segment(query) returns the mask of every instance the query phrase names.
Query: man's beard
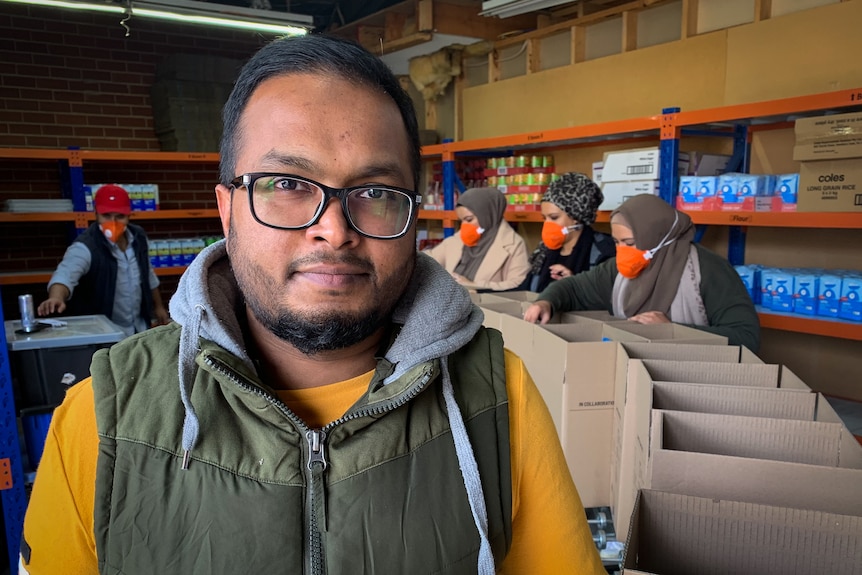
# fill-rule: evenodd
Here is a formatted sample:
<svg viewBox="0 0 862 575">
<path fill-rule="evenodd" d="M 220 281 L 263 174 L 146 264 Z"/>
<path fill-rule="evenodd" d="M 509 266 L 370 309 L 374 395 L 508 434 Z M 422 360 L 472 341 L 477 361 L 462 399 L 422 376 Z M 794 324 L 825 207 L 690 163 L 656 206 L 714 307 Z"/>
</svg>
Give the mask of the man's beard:
<svg viewBox="0 0 862 575">
<path fill-rule="evenodd" d="M 414 262 L 409 262 L 410 269 L 405 277 L 401 274 L 395 275 L 382 285 L 373 264 L 368 260 L 351 255 L 333 256 L 323 255 L 311 256 L 292 262 L 288 270 L 288 277 L 300 264 L 319 263 L 345 263 L 365 271 L 369 276 L 375 296 L 366 309 L 356 312 L 341 312 L 337 310 L 321 311 L 314 310 L 302 311 L 281 306 L 274 308 L 271 304 L 278 297 L 265 298 L 267 294 L 278 294 L 279 290 L 274 281 L 250 257 L 243 257 L 244 250 L 231 226 L 228 245 L 233 248 L 230 260 L 238 285 L 248 307 L 262 326 L 279 338 L 306 355 L 314 355 L 321 352 L 342 349 L 355 345 L 369 337 L 386 324 L 395 305 L 404 289 L 411 274 Z"/>
<path fill-rule="evenodd" d="M 258 299 L 246 295 L 246 304 L 261 324 L 277 337 L 291 345 L 299 351 L 310 356 L 321 352 L 347 348 L 366 339 L 383 326 L 390 310 L 371 310 L 361 316 L 346 316 L 337 312 L 303 314 L 285 309 L 274 311 L 264 308 Z"/>
</svg>

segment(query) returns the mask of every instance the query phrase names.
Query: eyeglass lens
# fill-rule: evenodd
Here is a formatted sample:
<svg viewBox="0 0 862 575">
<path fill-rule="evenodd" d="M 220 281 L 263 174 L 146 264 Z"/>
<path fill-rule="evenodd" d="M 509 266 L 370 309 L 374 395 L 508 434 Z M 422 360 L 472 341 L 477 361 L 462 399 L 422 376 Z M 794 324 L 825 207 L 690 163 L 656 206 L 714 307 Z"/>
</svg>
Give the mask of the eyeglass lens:
<svg viewBox="0 0 862 575">
<path fill-rule="evenodd" d="M 324 189 L 314 183 L 293 177 L 279 176 L 263 176 L 255 179 L 252 199 L 254 212 L 262 222 L 277 227 L 300 228 L 306 226 L 313 220 L 325 197 Z M 398 235 L 405 229 L 411 214 L 412 198 L 403 192 L 379 187 L 364 187 L 351 190 L 347 198 L 347 217 L 359 231 L 370 236 L 385 237 Z"/>
</svg>

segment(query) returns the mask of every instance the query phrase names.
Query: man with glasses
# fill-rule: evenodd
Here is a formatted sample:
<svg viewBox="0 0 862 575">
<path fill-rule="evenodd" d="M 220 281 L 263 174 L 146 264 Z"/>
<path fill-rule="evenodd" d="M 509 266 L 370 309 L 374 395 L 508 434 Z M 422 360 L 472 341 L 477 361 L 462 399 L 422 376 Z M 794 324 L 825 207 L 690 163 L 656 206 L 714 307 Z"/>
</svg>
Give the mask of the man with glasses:
<svg viewBox="0 0 862 575">
<path fill-rule="evenodd" d="M 225 108 L 218 204 L 226 239 L 202 252 L 184 275 L 169 308 L 175 323 L 119 344 L 94 358 L 92 381 L 76 386 L 55 414 L 25 523 L 21 570 L 28 573 L 223 574 L 604 573 L 547 409 L 520 359 L 503 349 L 500 333 L 482 328 L 482 313 L 443 268 L 415 250 L 420 152 L 413 104 L 382 62 L 352 43 L 319 35 L 269 43 L 244 67 Z"/>
</svg>

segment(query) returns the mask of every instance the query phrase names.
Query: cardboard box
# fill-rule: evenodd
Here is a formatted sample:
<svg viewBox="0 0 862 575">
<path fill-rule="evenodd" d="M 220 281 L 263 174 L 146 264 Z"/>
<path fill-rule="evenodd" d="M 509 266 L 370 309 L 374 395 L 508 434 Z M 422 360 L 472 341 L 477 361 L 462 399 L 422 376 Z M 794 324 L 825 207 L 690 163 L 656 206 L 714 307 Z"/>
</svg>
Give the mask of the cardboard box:
<svg viewBox="0 0 862 575">
<path fill-rule="evenodd" d="M 656 324 L 643 324 L 632 321 L 618 320 L 609 323 L 615 328 L 639 335 L 653 342 L 670 342 L 682 344 L 696 343 L 701 344 L 726 346 L 728 342 L 727 337 L 686 326 L 674 323 Z"/>
<path fill-rule="evenodd" d="M 753 389 L 800 391 L 805 395 L 812 395 L 810 388 L 786 367 L 773 364 L 753 363 L 734 363 L 633 359 L 628 361 L 625 380 L 618 378 L 615 394 L 615 452 L 614 459 L 616 463 L 612 510 L 616 527 L 622 533 L 627 529 L 638 489 L 649 487 L 650 436 L 653 401 L 652 387 L 654 382 L 672 382 L 718 386 L 748 387 Z M 768 413 L 775 417 L 786 417 L 805 409 L 805 398 L 800 396 L 776 395 L 773 403 L 763 398 L 759 406 L 745 407 L 746 413 Z M 712 389 L 713 399 L 708 408 L 704 396 L 702 409 L 727 413 L 735 404 L 727 399 L 727 395 Z M 778 403 L 779 398 L 797 398 L 788 405 Z M 757 395 L 749 392 L 749 398 Z M 680 346 L 683 353 L 686 346 Z"/>
<path fill-rule="evenodd" d="M 731 159 L 731 155 L 710 154 L 699 152 L 689 152 L 690 161 L 688 174 L 692 176 L 717 176 L 727 171 L 728 164 Z"/>
<path fill-rule="evenodd" d="M 650 488 L 691 495 L 862 516 L 862 448 L 842 423 L 815 421 L 796 421 L 750 417 L 735 417 L 657 410 L 653 412 L 650 452 Z M 825 400 L 818 395 L 818 404 Z"/>
<path fill-rule="evenodd" d="M 644 180 L 642 181 L 624 181 L 604 182 L 601 187 L 603 196 L 603 201 L 598 208 L 598 210 L 605 211 L 615 210 L 626 201 L 632 197 L 643 194 L 659 195 L 659 180 Z"/>
<path fill-rule="evenodd" d="M 532 302 L 536 300 L 539 294 L 531 291 L 504 291 L 500 292 L 490 292 L 477 294 L 481 303 L 505 303 L 509 301 L 523 301 Z"/>
<path fill-rule="evenodd" d="M 828 161 L 804 162 L 800 163 L 800 175 L 797 208 L 799 212 L 862 212 L 862 158 Z"/>
<path fill-rule="evenodd" d="M 615 381 L 619 341 L 647 341 L 641 337 L 586 318 L 577 323 L 535 326 L 531 332 L 523 328 L 517 337 L 532 337 L 532 352 L 527 366 L 550 411 L 558 431 L 571 473 L 585 507 L 610 506 L 610 474 L 613 431 Z M 527 345 L 522 339 L 518 345 Z"/>
<path fill-rule="evenodd" d="M 601 178 L 604 186 L 609 182 L 622 182 L 652 180 L 660 180 L 660 158 L 659 147 L 652 147 L 618 151 L 608 152 L 604 154 Z M 680 153 L 678 157 L 678 174 L 683 175 L 688 172 L 689 164 L 689 157 L 687 153 Z"/>
<path fill-rule="evenodd" d="M 862 157 L 862 112 L 797 119 L 794 130 L 796 141 L 793 152 L 793 159 L 797 161 L 824 160 L 829 160 Z"/>
<path fill-rule="evenodd" d="M 622 574 L 630 575 L 695 573 L 705 575 L 720 574 L 799 575 L 843 575 L 858 574 L 862 559 L 862 518 L 852 516 L 684 495 L 653 490 L 644 490 L 639 493 L 627 542 Z"/>
</svg>

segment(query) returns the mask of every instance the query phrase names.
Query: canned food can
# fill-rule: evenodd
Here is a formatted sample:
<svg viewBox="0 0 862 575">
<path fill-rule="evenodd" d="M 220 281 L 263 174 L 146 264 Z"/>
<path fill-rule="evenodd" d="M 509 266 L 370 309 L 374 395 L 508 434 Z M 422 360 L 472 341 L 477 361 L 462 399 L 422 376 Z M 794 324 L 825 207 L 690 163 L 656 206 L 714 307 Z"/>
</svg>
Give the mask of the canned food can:
<svg viewBox="0 0 862 575">
<path fill-rule="evenodd" d="M 544 155 L 543 167 L 553 167 L 554 165 L 554 159 L 553 155 L 546 155 L 545 157 Z"/>
<path fill-rule="evenodd" d="M 25 331 L 31 329 L 36 326 L 37 322 L 33 301 L 33 296 L 30 294 L 24 294 L 18 296 L 19 307 L 21 316 L 21 320 L 22 326 Z"/>
</svg>

